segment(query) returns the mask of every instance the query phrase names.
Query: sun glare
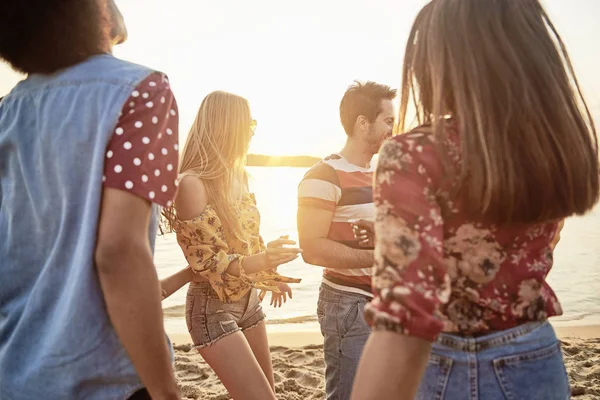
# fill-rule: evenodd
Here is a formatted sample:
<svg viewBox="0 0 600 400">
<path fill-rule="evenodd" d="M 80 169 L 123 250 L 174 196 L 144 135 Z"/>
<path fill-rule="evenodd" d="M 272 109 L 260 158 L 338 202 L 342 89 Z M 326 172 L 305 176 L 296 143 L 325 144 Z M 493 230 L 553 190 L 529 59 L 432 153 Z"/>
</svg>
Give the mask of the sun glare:
<svg viewBox="0 0 600 400">
<path fill-rule="evenodd" d="M 180 108 L 180 141 L 184 142 L 202 99 L 213 90 L 226 90 L 246 97 L 250 102 L 253 116 L 259 123 L 250 148 L 250 153 L 272 155 L 300 155 L 323 156 L 339 150 L 346 138 L 339 120 L 339 102 L 344 91 L 354 80 L 371 80 L 398 88 L 400 84 L 402 57 L 411 22 L 426 0 L 327 0 L 307 0 L 300 2 L 273 0 L 223 0 L 219 1 L 159 0 L 117 0 L 128 28 L 129 40 L 114 50 L 116 56 L 155 68 L 168 74 Z M 594 114 L 600 115 L 600 81 L 597 77 L 600 59 L 586 47 L 590 37 L 600 33 L 600 27 L 594 23 L 596 2 L 582 0 L 566 7 L 563 0 L 545 0 L 545 4 L 567 44 L 581 84 Z M 0 65 L 0 96 L 6 93 L 21 77 L 4 65 Z"/>
</svg>

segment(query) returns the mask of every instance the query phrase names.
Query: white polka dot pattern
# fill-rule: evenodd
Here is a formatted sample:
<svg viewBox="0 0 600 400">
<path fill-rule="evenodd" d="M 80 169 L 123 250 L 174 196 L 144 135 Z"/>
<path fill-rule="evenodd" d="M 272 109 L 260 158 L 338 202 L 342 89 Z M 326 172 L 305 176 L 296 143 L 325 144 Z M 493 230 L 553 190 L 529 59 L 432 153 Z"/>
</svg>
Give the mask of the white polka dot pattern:
<svg viewBox="0 0 600 400">
<path fill-rule="evenodd" d="M 148 77 L 133 91 L 125 103 L 122 112 L 107 149 L 103 179 L 105 186 L 128 191 L 163 206 L 170 206 L 177 190 L 178 140 L 178 116 L 177 105 L 165 76 L 159 73 L 154 73 Z"/>
</svg>

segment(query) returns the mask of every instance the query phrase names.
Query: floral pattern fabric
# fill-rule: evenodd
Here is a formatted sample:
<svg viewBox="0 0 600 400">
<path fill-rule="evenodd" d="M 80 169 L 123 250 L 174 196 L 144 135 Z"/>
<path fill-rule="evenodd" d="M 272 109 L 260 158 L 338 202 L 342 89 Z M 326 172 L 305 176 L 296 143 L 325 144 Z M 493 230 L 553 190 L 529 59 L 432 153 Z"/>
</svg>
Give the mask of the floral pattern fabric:
<svg viewBox="0 0 600 400">
<path fill-rule="evenodd" d="M 214 208 L 210 204 L 206 207 L 200 216 L 187 221 L 177 221 L 174 227 L 179 245 L 183 251 L 187 261 L 194 272 L 207 278 L 220 300 L 226 303 L 232 303 L 238 301 L 253 287 L 262 290 L 261 300 L 265 291 L 281 292 L 275 284 L 279 282 L 297 283 L 302 280 L 279 275 L 276 270 L 268 270 L 248 275 L 243 268 L 243 257 L 258 254 L 265 251 L 266 247 L 259 233 L 260 215 L 253 194 L 247 193 L 241 199 L 237 207 L 242 229 L 245 234 L 245 240 L 227 236 L 223 226 Z M 240 276 L 236 277 L 226 272 L 230 262 L 240 259 Z"/>
<path fill-rule="evenodd" d="M 433 341 L 440 332 L 456 332 L 468 335 L 477 335 L 511 328 L 529 321 L 540 321 L 562 313 L 561 307 L 554 293 L 545 280 L 553 264 L 552 240 L 557 231 L 558 223 L 552 222 L 536 225 L 498 226 L 468 219 L 458 196 L 453 196 L 458 181 L 448 181 L 438 148 L 447 150 L 447 159 L 456 168 L 460 168 L 460 148 L 456 131 L 449 131 L 442 147 L 438 145 L 432 134 L 413 132 L 398 136 L 386 143 L 381 151 L 375 179 L 374 200 L 376 208 L 376 242 L 373 287 L 375 298 L 365 311 L 367 321 L 377 329 L 387 329 Z"/>
</svg>

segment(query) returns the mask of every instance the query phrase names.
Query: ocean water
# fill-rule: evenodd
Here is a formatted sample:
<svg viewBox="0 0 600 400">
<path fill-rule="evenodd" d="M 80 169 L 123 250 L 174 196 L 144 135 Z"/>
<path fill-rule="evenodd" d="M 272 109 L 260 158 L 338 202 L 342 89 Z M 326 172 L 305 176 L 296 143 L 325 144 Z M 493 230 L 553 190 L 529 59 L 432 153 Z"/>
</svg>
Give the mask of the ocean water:
<svg viewBox="0 0 600 400">
<path fill-rule="evenodd" d="M 557 294 L 564 310 L 564 315 L 553 319 L 557 324 L 569 325 L 600 323 L 600 206 L 587 215 L 567 220 L 561 235 L 561 240 L 555 251 L 555 264 L 547 280 Z M 266 167 L 253 167 L 249 169 L 251 176 L 250 186 L 256 197 L 261 216 L 261 234 L 266 242 L 287 234 L 292 240 L 297 240 L 296 222 L 297 194 L 297 185 L 306 171 L 306 168 Z M 305 263 L 299 258 L 289 264 L 279 267 L 280 274 L 303 279 L 301 283 L 293 285 L 293 298 L 280 308 L 275 309 L 269 306 L 268 294 L 263 303 L 263 307 L 267 316 L 268 330 L 273 331 L 311 331 L 319 328 L 316 318 L 316 304 L 322 269 Z M 157 237 L 155 261 L 160 279 L 169 276 L 187 265 L 173 234 Z M 184 316 L 184 308 L 187 285 L 163 302 L 166 330 L 170 333 L 183 333 L 187 331 Z"/>
</svg>

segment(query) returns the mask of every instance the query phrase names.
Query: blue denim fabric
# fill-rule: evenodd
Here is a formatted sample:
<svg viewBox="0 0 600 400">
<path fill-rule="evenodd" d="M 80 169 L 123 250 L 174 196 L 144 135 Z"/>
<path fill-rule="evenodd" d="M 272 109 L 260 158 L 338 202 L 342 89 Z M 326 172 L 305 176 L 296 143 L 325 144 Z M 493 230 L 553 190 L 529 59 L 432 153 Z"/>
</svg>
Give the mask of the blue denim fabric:
<svg viewBox="0 0 600 400">
<path fill-rule="evenodd" d="M 102 179 L 106 148 L 113 133 L 123 105 L 133 90 L 153 70 L 100 54 L 77 65 L 50 75 L 31 75 L 17 85 L 0 103 L 0 277 L 0 398 L 4 400 L 55 399 L 125 399 L 141 387 L 139 378 L 108 317 L 94 264 L 94 255 L 102 191 Z M 148 229 L 152 247 L 156 234 L 156 222 L 154 217 Z"/>
<path fill-rule="evenodd" d="M 551 325 L 545 321 L 544 323 L 528 323 L 515 328 L 477 338 L 468 338 L 447 334 L 441 334 L 433 345 L 428 365 L 415 400 L 473 400 L 477 399 L 492 400 L 563 400 L 571 398 L 567 372 L 563 361 L 560 344 Z"/>
<path fill-rule="evenodd" d="M 332 288 L 323 283 L 319 290 L 319 294 L 317 314 L 324 340 L 324 355 L 326 366 L 326 400 L 346 400 L 350 398 L 354 378 L 363 349 L 371 331 L 370 327 L 366 323 L 363 316 L 364 307 L 371 299 L 363 295 L 343 291 Z"/>
</svg>

